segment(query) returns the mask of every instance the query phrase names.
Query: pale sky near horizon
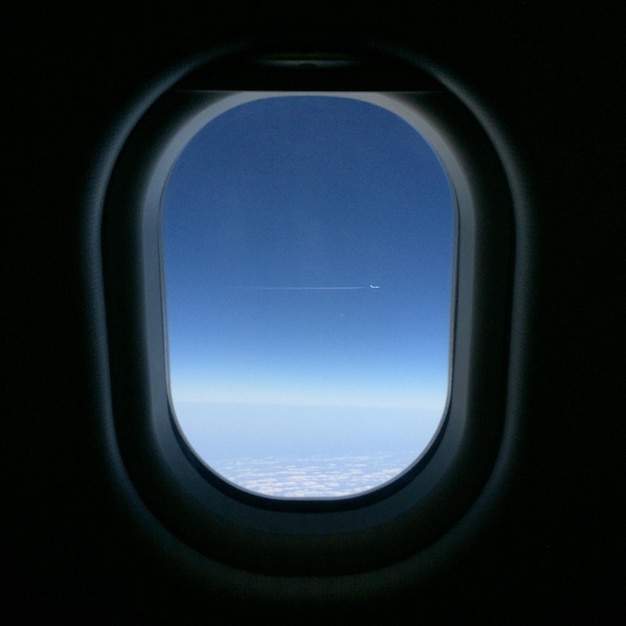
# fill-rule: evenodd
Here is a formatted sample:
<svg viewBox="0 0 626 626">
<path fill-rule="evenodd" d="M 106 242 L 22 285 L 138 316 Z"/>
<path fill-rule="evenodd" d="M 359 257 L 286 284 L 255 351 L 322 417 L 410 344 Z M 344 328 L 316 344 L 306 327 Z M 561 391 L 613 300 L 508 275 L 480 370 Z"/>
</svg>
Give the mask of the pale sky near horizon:
<svg viewBox="0 0 626 626">
<path fill-rule="evenodd" d="M 385 445 L 424 446 L 425 430 L 432 434 L 444 409 L 448 380 L 451 291 L 455 212 L 450 186 L 440 161 L 421 135 L 399 116 L 373 104 L 343 97 L 292 96 L 259 100 L 232 108 L 206 125 L 184 149 L 173 168 L 164 193 L 162 221 L 171 394 L 181 428 L 197 451 L 211 438 L 206 454 L 237 453 L 237 441 L 246 441 L 246 453 L 275 454 L 313 446 L 323 454 L 325 439 L 334 451 L 341 440 L 356 450 Z"/>
</svg>

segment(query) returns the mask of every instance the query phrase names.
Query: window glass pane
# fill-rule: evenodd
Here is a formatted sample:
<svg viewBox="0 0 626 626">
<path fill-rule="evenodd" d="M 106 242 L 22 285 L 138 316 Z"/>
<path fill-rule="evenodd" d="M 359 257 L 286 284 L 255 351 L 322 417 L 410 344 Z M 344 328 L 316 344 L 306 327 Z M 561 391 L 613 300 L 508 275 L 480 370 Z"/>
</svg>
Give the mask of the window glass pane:
<svg viewBox="0 0 626 626">
<path fill-rule="evenodd" d="M 182 151 L 169 177 L 162 202 L 162 229 L 171 401 L 180 428 L 196 455 L 221 476 L 243 488 L 269 496 L 296 498 L 336 497 L 356 494 L 380 486 L 406 469 L 424 452 L 439 426 L 445 409 L 448 379 L 455 208 L 448 178 L 436 154 L 411 124 L 385 108 L 349 97 L 296 95 L 264 98 L 231 108 L 207 124 Z"/>
</svg>

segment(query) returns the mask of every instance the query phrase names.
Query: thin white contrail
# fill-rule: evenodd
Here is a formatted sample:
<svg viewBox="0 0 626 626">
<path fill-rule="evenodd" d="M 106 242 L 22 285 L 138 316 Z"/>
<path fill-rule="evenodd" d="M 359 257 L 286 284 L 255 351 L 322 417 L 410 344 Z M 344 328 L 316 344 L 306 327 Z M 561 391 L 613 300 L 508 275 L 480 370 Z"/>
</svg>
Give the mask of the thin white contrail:
<svg viewBox="0 0 626 626">
<path fill-rule="evenodd" d="M 318 290 L 316 291 L 325 290 L 359 290 L 368 289 L 368 286 L 331 286 L 309 287 L 276 287 L 254 286 L 248 287 L 240 287 L 237 289 L 252 290 L 279 291 L 294 290 Z"/>
</svg>

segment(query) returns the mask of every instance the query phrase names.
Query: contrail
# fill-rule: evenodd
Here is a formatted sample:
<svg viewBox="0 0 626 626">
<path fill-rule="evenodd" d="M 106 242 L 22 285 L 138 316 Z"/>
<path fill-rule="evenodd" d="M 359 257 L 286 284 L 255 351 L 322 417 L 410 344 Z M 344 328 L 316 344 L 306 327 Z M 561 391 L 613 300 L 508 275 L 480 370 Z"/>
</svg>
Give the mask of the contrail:
<svg viewBox="0 0 626 626">
<path fill-rule="evenodd" d="M 296 290 L 359 290 L 368 289 L 368 286 L 332 286 L 310 287 L 268 287 L 260 286 L 256 287 L 253 286 L 249 287 L 239 287 L 234 289 L 257 290 L 275 291 Z"/>
</svg>

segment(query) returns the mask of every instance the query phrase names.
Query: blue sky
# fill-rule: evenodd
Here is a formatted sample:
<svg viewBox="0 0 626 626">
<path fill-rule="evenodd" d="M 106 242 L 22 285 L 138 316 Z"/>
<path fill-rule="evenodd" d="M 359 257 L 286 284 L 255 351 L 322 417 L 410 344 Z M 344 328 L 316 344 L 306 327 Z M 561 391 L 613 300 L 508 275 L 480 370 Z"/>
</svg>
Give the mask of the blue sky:
<svg viewBox="0 0 626 626">
<path fill-rule="evenodd" d="M 373 104 L 343 97 L 299 96 L 262 99 L 235 107 L 210 122 L 186 146 L 172 170 L 163 199 L 162 223 L 171 386 L 174 405 L 181 427 L 200 455 L 272 454 L 313 448 L 324 453 L 324 441 L 346 441 L 355 451 L 400 445 L 422 449 L 439 420 L 447 392 L 454 213 L 449 182 L 437 157 L 418 132 L 399 116 Z"/>
</svg>

